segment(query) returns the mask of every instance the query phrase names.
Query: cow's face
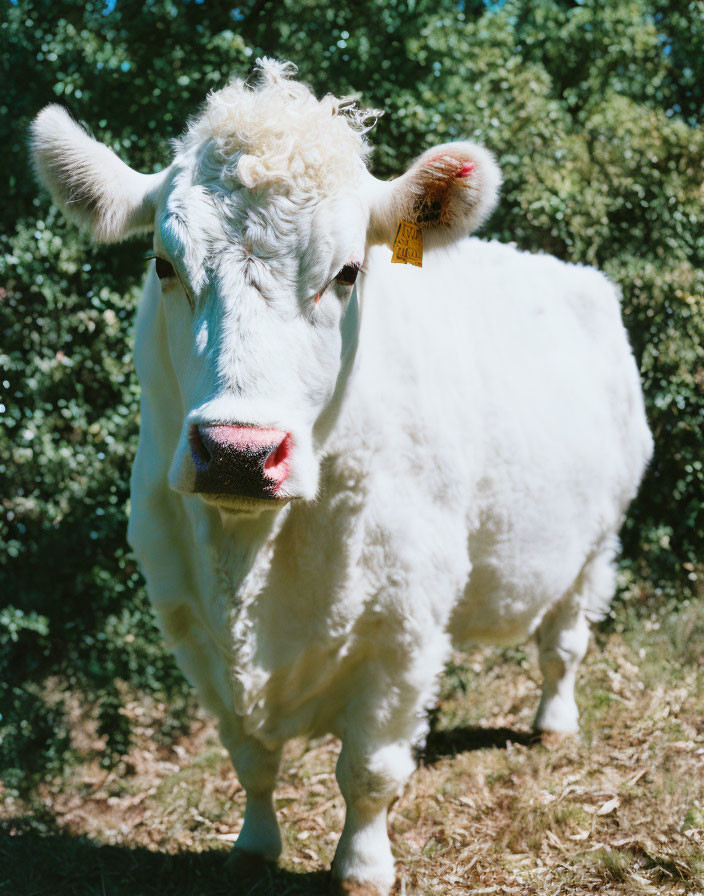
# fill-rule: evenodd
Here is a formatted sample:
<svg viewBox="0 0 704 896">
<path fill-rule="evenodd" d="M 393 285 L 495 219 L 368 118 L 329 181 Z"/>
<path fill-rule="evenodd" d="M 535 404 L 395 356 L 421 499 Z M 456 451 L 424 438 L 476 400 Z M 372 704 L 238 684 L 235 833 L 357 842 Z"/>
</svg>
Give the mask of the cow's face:
<svg viewBox="0 0 704 896">
<path fill-rule="evenodd" d="M 334 397 L 348 373 L 356 342 L 355 309 L 347 310 L 364 260 L 368 212 L 359 192 L 342 189 L 329 196 L 294 200 L 276 190 L 262 192 L 220 183 L 194 183 L 193 169 L 176 170 L 158 205 L 154 238 L 155 267 L 166 326 L 170 355 L 185 410 L 182 430 L 168 477 L 173 488 L 201 494 L 204 499 L 232 509 L 272 505 L 294 497 L 313 498 L 317 491 L 320 448 L 335 411 Z"/>
<path fill-rule="evenodd" d="M 211 97 L 208 106 L 178 146 L 173 164 L 161 174 L 139 175 L 73 123 L 59 107 L 49 107 L 35 120 L 33 150 L 38 172 L 68 216 L 89 227 L 97 240 L 115 241 L 139 230 L 153 229 L 155 257 L 147 290 L 158 290 L 169 352 L 184 417 L 169 474 L 169 484 L 178 491 L 196 493 L 225 512 L 251 511 L 280 505 L 293 498 L 312 499 L 316 493 L 325 438 L 335 417 L 354 355 L 357 336 L 356 280 L 363 277 L 364 254 L 371 243 L 393 243 L 400 221 L 417 222 L 430 244 L 462 237 L 481 223 L 495 201 L 500 176 L 491 156 L 479 146 L 463 143 L 447 144 L 424 153 L 403 176 L 386 184 L 366 172 L 363 117 L 349 105 L 330 97 L 318 102 L 304 86 L 287 80 L 284 68 L 269 63 L 254 90 L 238 81 Z"/>
</svg>

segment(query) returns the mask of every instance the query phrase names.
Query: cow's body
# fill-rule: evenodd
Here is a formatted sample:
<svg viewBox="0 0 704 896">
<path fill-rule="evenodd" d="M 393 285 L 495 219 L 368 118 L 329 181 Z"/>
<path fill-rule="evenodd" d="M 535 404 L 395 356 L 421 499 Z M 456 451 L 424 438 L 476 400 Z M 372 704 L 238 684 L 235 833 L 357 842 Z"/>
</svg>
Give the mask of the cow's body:
<svg viewBox="0 0 704 896">
<path fill-rule="evenodd" d="M 624 511 L 637 488 L 650 448 L 636 369 L 626 340 L 613 287 L 596 271 L 470 239 L 456 247 L 427 252 L 423 269 L 391 265 L 388 250 L 375 250 L 348 314 L 352 330 L 361 319 L 359 343 L 338 414 L 325 443 L 321 492 L 315 503 L 291 504 L 277 515 L 222 523 L 220 514 L 193 496 L 182 496 L 165 486 L 178 432 L 169 419 L 180 421 L 176 383 L 162 384 L 169 353 L 159 328 L 159 292 L 149 280 L 137 332 L 138 371 L 144 390 L 141 439 L 132 492 L 131 537 L 168 633 L 207 702 L 217 709 L 210 691 L 242 717 L 245 731 L 273 747 L 298 734 L 340 733 L 353 724 L 359 693 L 376 691 L 383 703 L 391 686 L 420 675 L 413 710 L 429 699 L 451 642 L 520 643 L 534 633 L 544 615 L 568 594 L 592 618 L 605 610 L 613 590 L 608 574 L 602 590 L 577 585 L 591 569 L 609 569 Z"/>
<path fill-rule="evenodd" d="M 237 869 L 254 856 L 274 859 L 282 849 L 272 799 L 281 748 L 288 737 L 334 732 L 343 742 L 337 773 L 348 811 L 332 871 L 347 894 L 387 893 L 394 879 L 386 826 L 386 809 L 413 768 L 411 745 L 425 733 L 425 714 L 451 645 L 516 643 L 536 634 L 545 686 L 535 725 L 541 730 L 575 731 L 574 675 L 588 643 L 588 621 L 604 613 L 613 591 L 617 533 L 652 450 L 638 379 L 613 286 L 598 272 L 460 236 L 481 222 L 494 200 L 500 176 L 489 154 L 470 143 L 432 149 L 391 185 L 377 182 L 364 169 L 359 123 L 334 97 L 319 102 L 269 62 L 257 93 L 240 81 L 210 99 L 209 113 L 193 124 L 171 167 L 159 175 L 139 176 L 51 108 L 35 124 L 35 160 L 58 202 L 103 240 L 155 225 L 156 267 L 150 271 L 137 323 L 136 362 L 143 393 L 140 442 L 132 479 L 130 538 L 145 573 L 150 597 L 183 670 L 213 713 L 247 794 L 247 809 L 235 852 Z M 392 264 L 388 248 L 399 221 L 414 216 L 427 237 L 423 268 Z"/>
</svg>

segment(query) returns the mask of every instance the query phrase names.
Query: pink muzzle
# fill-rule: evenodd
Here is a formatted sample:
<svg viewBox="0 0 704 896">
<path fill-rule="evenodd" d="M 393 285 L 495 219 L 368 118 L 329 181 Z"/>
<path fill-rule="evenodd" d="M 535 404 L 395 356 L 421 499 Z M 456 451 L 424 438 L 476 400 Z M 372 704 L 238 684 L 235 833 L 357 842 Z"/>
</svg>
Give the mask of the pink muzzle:
<svg viewBox="0 0 704 896">
<path fill-rule="evenodd" d="M 194 491 L 197 493 L 259 499 L 282 497 L 280 491 L 289 474 L 292 441 L 290 434 L 279 430 L 246 426 L 193 424 L 189 436 L 192 457 L 196 470 Z"/>
</svg>

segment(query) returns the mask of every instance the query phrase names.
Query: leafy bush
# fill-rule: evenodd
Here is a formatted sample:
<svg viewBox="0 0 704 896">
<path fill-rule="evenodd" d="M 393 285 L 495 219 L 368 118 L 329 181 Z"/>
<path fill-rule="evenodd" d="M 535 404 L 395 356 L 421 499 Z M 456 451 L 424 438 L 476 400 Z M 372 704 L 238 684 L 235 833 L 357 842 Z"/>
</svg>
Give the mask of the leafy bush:
<svg viewBox="0 0 704 896">
<path fill-rule="evenodd" d="M 506 2 L 382 0 L 330 4 L 321 0 L 261 0 L 234 10 L 196 0 L 115 0 L 76 4 L 67 0 L 15 0 L 0 25 L 0 70 L 6 85 L 2 105 L 6 182 L 0 230 L 0 288 L 3 341 L 0 351 L 0 486 L 3 496 L 0 554 L 0 763 L 14 786 L 60 764 L 70 743 L 60 700 L 46 700 L 46 678 L 89 694 L 108 739 L 108 756 L 124 748 L 128 737 L 117 683 L 153 693 L 184 694 L 186 687 L 171 660 L 164 654 L 136 565 L 125 543 L 128 478 L 136 441 L 139 396 L 131 364 L 132 322 L 147 241 L 99 250 L 66 224 L 35 184 L 28 165 L 27 126 L 45 103 L 59 100 L 137 168 L 155 171 L 168 157 L 168 145 L 211 88 L 220 88 L 232 74 L 245 74 L 259 53 L 294 59 L 315 89 L 340 94 L 362 89 L 362 103 L 387 109 L 375 135 L 375 174 L 394 175 L 418 152 L 436 142 L 468 136 L 480 139 L 498 153 L 505 177 L 502 203 L 485 234 L 603 268 L 622 288 L 624 315 L 642 371 L 657 454 L 624 531 L 624 573 L 630 599 L 684 595 L 696 588 L 704 554 L 704 350 L 704 131 L 699 127 L 704 100 L 704 3 L 651 0 Z"/>
</svg>

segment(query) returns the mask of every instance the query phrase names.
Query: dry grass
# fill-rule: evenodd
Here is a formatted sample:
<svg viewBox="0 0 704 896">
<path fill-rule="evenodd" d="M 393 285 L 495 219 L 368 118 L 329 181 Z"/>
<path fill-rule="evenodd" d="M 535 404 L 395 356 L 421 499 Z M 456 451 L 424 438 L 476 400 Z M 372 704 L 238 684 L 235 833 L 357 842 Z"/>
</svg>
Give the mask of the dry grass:
<svg viewBox="0 0 704 896">
<path fill-rule="evenodd" d="M 578 697 L 583 715 L 581 736 L 548 747 L 531 741 L 528 731 L 540 692 L 533 651 L 477 651 L 456 657 L 446 673 L 442 698 L 421 764 L 391 813 L 390 830 L 398 867 L 397 894 L 519 894 L 704 893 L 704 607 L 686 609 L 663 630 L 656 620 L 624 634 L 602 636 L 585 661 Z M 137 741 L 125 764 L 107 774 L 94 757 L 67 771 L 63 779 L 46 785 L 32 807 L 7 796 L 0 811 L 5 831 L 0 843 L 0 867 L 11 868 L 0 892 L 9 896 L 143 894 L 313 894 L 325 892 L 325 877 L 343 821 L 343 804 L 333 777 L 338 745 L 332 738 L 288 745 L 276 798 L 285 841 L 282 869 L 245 888 L 226 878 L 222 863 L 241 825 L 244 798 L 210 720 L 198 713 L 189 734 L 170 746 L 160 745 L 155 735 L 164 707 L 134 702 L 128 709 L 137 721 Z M 89 726 L 76 720 L 77 738 L 85 753 L 93 747 Z"/>
</svg>

